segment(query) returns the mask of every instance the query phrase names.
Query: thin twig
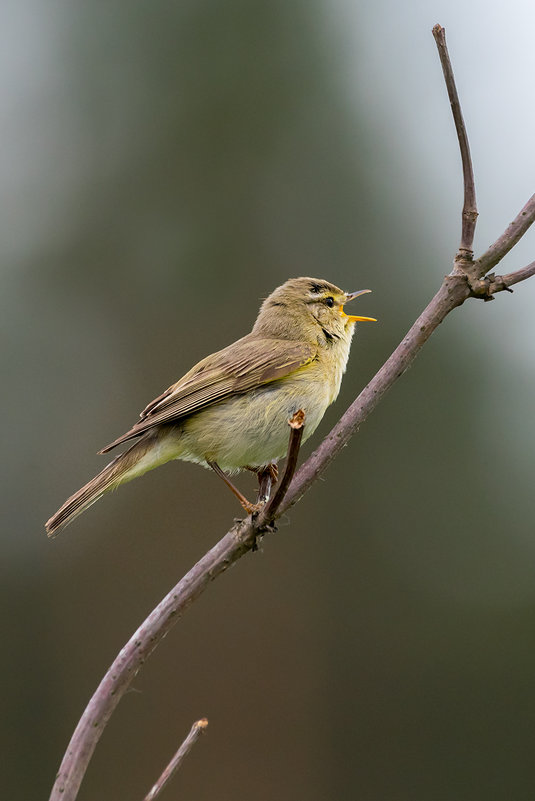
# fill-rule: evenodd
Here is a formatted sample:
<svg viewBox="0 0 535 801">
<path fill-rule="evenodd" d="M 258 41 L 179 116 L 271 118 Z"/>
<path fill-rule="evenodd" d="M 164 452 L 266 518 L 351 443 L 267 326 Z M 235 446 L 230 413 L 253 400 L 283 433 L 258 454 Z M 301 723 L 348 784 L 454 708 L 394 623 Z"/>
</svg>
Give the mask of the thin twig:
<svg viewBox="0 0 535 801">
<path fill-rule="evenodd" d="M 487 250 L 483 255 L 479 257 L 475 263 L 477 271 L 477 276 L 481 277 L 493 269 L 524 235 L 535 220 L 535 195 L 534 193 L 516 217 L 508 226 L 504 232 Z"/>
<path fill-rule="evenodd" d="M 475 183 L 468 139 L 454 77 L 453 71 L 446 44 L 445 29 L 438 24 L 433 27 L 432 32 L 435 39 L 449 97 L 461 154 L 464 186 L 464 201 L 462 215 L 462 231 L 458 257 L 460 261 L 466 260 L 471 261 L 473 256 L 473 242 L 478 214 L 476 200 Z"/>
<path fill-rule="evenodd" d="M 276 492 L 266 507 L 262 512 L 256 524 L 261 527 L 269 523 L 274 520 L 278 509 L 286 494 L 294 475 L 297 464 L 298 457 L 305 421 L 305 412 L 299 409 L 288 422 L 290 429 L 290 433 L 285 470 Z"/>
<path fill-rule="evenodd" d="M 470 281 L 471 290 L 473 295 L 487 301 L 493 300 L 496 293 L 503 291 L 514 292 L 510 287 L 515 284 L 525 280 L 535 274 L 535 262 L 532 263 L 523 268 L 503 276 L 497 275 L 493 273 L 487 275 L 480 279 Z"/>
<path fill-rule="evenodd" d="M 185 610 L 203 591 L 211 581 L 254 547 L 257 535 L 269 527 L 262 513 L 259 517 L 236 522 L 223 538 L 182 578 L 145 620 L 119 654 L 104 677 L 79 721 L 63 760 L 49 801 L 74 801 L 84 774 L 97 743 L 111 715 L 141 666 Z M 270 517 L 272 522 L 298 501 L 331 462 L 395 382 L 407 369 L 431 335 L 450 312 L 474 294 L 466 274 L 459 271 L 445 277 L 439 290 L 395 350 L 317 449 L 295 475 L 285 496 Z M 504 256 L 520 238 L 535 218 L 535 195 L 516 219 L 477 263 L 481 277 Z M 534 264 L 502 278 L 504 285 L 518 283 L 534 274 Z"/>
<path fill-rule="evenodd" d="M 186 756 L 203 733 L 208 725 L 208 720 L 204 718 L 194 723 L 188 735 L 175 754 L 157 781 L 145 797 L 144 801 L 153 801 L 160 793 L 172 777 Z"/>
<path fill-rule="evenodd" d="M 524 280 L 535 275 L 535 260 L 525 267 L 501 277 L 501 282 L 507 287 L 509 287 Z"/>
</svg>

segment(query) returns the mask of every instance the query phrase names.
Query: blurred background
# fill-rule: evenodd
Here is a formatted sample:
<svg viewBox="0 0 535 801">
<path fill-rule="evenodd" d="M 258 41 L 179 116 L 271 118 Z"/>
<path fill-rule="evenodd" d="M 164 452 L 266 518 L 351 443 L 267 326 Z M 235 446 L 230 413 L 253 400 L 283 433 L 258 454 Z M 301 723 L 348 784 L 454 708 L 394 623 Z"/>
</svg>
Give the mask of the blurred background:
<svg viewBox="0 0 535 801">
<path fill-rule="evenodd" d="M 340 398 L 305 451 L 309 452 L 385 360 L 449 271 L 459 238 L 462 183 L 457 143 L 431 29 L 437 21 L 445 26 L 473 152 L 480 214 L 475 253 L 493 242 L 534 191 L 533 3 L 515 0 L 505 5 L 456 0 L 406 3 L 299 0 L 70 3 L 5 0 L 2 10 L 0 76 L 2 142 L 0 300 L 4 418 L 3 534 L 1 568 L 2 696 L 0 712 L 3 795 L 11 800 L 46 799 L 74 726 L 114 655 L 163 595 L 226 530 L 240 509 L 219 480 L 194 465 L 171 463 L 101 501 L 54 541 L 47 541 L 42 524 L 68 496 L 105 464 L 95 451 L 129 427 L 142 407 L 201 358 L 249 331 L 262 298 L 291 275 L 326 278 L 349 290 L 372 288 L 357 310 L 381 322 L 360 326 Z M 489 304 L 471 302 L 452 314 L 324 477 L 263 546 L 214 583 L 160 646 L 121 703 L 98 746 L 79 799 L 143 798 L 194 720 L 206 714 L 211 726 L 165 795 L 168 799 L 394 799 L 404 801 L 533 798 L 535 551 L 534 515 L 535 283 L 533 279 Z M 535 232 L 530 232 L 501 266 L 504 273 L 535 259 Z M 240 485 L 251 495 L 253 479 L 244 475 Z"/>
</svg>

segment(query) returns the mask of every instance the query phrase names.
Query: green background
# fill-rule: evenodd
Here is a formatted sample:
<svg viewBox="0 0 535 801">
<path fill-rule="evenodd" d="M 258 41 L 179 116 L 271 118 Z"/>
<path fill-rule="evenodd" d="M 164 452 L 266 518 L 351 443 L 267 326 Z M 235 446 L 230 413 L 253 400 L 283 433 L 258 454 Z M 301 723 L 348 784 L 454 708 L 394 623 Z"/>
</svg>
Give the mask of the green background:
<svg viewBox="0 0 535 801">
<path fill-rule="evenodd" d="M 473 150 L 481 217 L 475 242 L 478 253 L 497 237 L 535 189 L 532 4 L 516 0 L 500 8 L 479 2 L 356 3 L 296 0 L 74 3 L 7 0 L 3 12 L 0 80 L 2 137 L 0 300 L 4 421 L 2 504 L 0 715 L 3 796 L 13 801 L 46 798 L 72 730 L 109 663 L 160 598 L 227 529 L 240 508 L 217 478 L 193 465 L 172 463 L 100 502 L 52 543 L 44 535 L 43 520 L 105 463 L 94 453 L 134 422 L 140 409 L 202 357 L 249 331 L 261 299 L 289 276 L 309 275 L 330 280 L 350 291 L 371 287 L 356 313 L 379 317 L 379 323 L 359 326 L 341 396 L 304 452 L 309 452 L 384 361 L 448 272 L 459 239 L 462 190 L 457 143 L 430 27 L 445 24 Z M 472 301 L 452 314 L 313 491 L 281 522 L 280 531 L 211 586 L 160 646 L 119 706 L 94 755 L 79 799 L 142 799 L 195 719 L 207 715 L 211 726 L 163 798 L 442 801 L 533 797 L 535 568 L 533 469 L 535 378 L 534 280 L 489 304 Z M 531 231 L 502 265 L 506 272 L 535 259 L 535 235 Z"/>
</svg>

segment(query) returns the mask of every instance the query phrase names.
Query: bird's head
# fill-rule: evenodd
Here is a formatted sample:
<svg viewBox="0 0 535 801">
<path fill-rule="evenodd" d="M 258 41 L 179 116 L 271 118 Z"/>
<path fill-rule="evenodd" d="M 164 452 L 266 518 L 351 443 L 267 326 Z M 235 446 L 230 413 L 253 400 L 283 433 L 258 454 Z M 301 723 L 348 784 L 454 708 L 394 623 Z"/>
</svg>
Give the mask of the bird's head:
<svg viewBox="0 0 535 801">
<path fill-rule="evenodd" d="M 348 294 L 326 280 L 302 277 L 289 280 L 272 292 L 262 305 L 253 331 L 262 335 L 311 342 L 316 342 L 322 339 L 327 343 L 350 339 L 354 330 L 355 323 L 359 321 L 375 321 L 375 318 L 349 315 L 344 310 L 345 304 L 370 290 L 362 290 Z"/>
</svg>

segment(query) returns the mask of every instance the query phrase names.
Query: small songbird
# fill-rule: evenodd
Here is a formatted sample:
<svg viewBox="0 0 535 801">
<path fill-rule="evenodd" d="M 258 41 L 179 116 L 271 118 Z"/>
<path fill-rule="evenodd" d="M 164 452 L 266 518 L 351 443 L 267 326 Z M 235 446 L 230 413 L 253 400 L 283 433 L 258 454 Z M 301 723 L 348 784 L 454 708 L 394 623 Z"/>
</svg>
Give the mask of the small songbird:
<svg viewBox="0 0 535 801">
<path fill-rule="evenodd" d="M 314 433 L 328 406 L 337 398 L 348 358 L 356 321 L 375 321 L 374 317 L 348 316 L 344 311 L 345 303 L 371 290 L 347 293 L 325 280 L 302 277 L 289 280 L 275 290 L 263 303 L 251 332 L 231 345 L 205 358 L 145 408 L 133 427 L 99 452 L 104 453 L 129 440 L 137 440 L 102 470 L 98 475 L 67 500 L 46 525 L 48 535 L 53 536 L 107 492 L 170 460 L 180 459 L 211 467 L 233 490 L 248 513 L 259 507 L 248 502 L 225 474 L 248 469 L 260 474 L 269 469 L 276 478 L 276 462 L 286 454 L 288 439 L 288 420 L 298 409 L 305 412 L 304 440 Z"/>
</svg>

